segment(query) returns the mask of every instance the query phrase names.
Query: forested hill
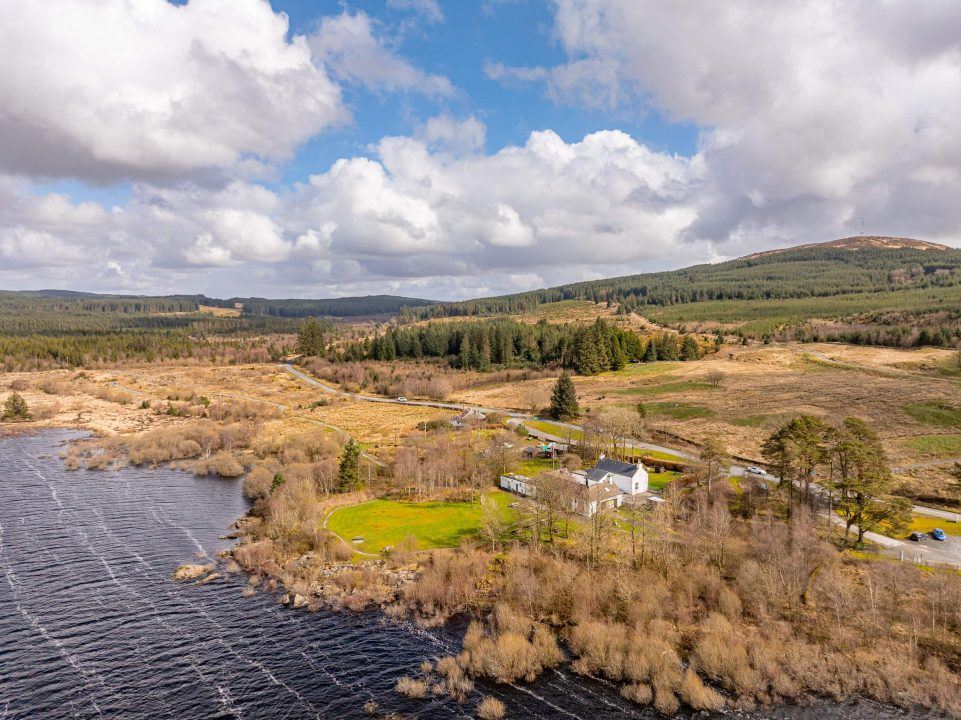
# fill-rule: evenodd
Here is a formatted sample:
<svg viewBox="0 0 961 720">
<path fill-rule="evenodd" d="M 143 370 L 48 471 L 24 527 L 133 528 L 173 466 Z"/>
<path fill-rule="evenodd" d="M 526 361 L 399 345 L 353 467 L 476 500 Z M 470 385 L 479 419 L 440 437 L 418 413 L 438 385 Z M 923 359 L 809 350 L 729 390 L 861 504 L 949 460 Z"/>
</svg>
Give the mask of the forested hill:
<svg viewBox="0 0 961 720">
<path fill-rule="evenodd" d="M 244 313 L 249 314 L 299 318 L 306 317 L 356 317 L 388 314 L 395 315 L 404 307 L 415 308 L 431 305 L 434 301 L 396 296 L 379 295 L 371 296 L 313 300 L 307 299 L 232 298 L 223 304 L 231 308 L 235 303 L 242 304 Z"/>
<path fill-rule="evenodd" d="M 295 318 L 314 317 L 354 317 L 397 314 L 403 307 L 416 308 L 431 304 L 430 300 L 385 295 L 328 299 L 268 299 L 249 297 L 236 297 L 228 299 L 209 298 L 203 295 L 141 296 L 99 294 L 60 290 L 41 290 L 37 291 L 0 292 L 0 312 L 13 313 L 94 313 L 130 315 L 198 312 L 201 306 L 231 308 L 240 305 L 244 314 Z"/>
<path fill-rule="evenodd" d="M 576 283 L 523 293 L 451 303 L 444 303 L 404 311 L 405 319 L 471 315 L 517 314 L 532 311 L 539 304 L 576 299 L 615 303 L 624 311 L 650 306 L 661 306 L 718 300 L 752 300 L 823 297 L 854 293 L 875 293 L 901 289 L 954 285 L 961 284 L 961 250 L 907 238 L 855 237 L 761 253 L 721 263 L 698 265 L 683 269 Z"/>
</svg>

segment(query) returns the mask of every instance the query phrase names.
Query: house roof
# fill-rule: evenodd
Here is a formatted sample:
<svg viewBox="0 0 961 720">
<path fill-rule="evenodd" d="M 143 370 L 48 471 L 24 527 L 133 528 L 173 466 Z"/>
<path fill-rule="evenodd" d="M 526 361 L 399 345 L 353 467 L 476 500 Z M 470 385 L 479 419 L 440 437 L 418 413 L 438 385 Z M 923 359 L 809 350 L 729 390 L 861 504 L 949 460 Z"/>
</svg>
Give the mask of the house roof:
<svg viewBox="0 0 961 720">
<path fill-rule="evenodd" d="M 462 412 L 453 419 L 456 421 L 462 422 L 473 421 L 481 421 L 488 417 L 484 413 L 474 408 L 470 408 Z"/>
<path fill-rule="evenodd" d="M 608 473 L 619 475 L 630 476 L 637 470 L 637 465 L 618 461 L 607 458 L 601 458 L 587 473 L 587 477 L 593 482 L 599 482 Z"/>
<path fill-rule="evenodd" d="M 621 490 L 613 483 L 608 481 L 588 485 L 577 485 L 578 490 L 576 491 L 579 498 L 584 500 L 601 502 L 615 498 L 621 494 Z"/>
</svg>

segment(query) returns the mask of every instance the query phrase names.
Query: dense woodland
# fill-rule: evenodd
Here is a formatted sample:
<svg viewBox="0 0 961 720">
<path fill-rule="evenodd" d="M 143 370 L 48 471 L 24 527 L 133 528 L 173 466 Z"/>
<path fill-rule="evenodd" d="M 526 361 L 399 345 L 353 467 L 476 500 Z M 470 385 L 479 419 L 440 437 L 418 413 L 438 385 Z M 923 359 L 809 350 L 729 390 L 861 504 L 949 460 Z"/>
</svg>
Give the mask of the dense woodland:
<svg viewBox="0 0 961 720">
<path fill-rule="evenodd" d="M 224 301 L 215 301 L 223 307 L 233 307 L 235 303 L 243 304 L 243 314 L 297 318 L 316 317 L 356 317 L 386 315 L 396 315 L 403 308 L 414 308 L 433 304 L 430 300 L 383 295 L 376 296 L 352 297 L 329 299 L 290 299 L 234 298 Z"/>
<path fill-rule="evenodd" d="M 591 325 L 551 324 L 544 321 L 531 325 L 508 319 L 496 319 L 454 323 L 442 322 L 395 328 L 371 339 L 350 343 L 332 354 L 332 358 L 355 361 L 436 358 L 446 359 L 455 368 L 487 372 L 493 368 L 555 366 L 570 368 L 586 375 L 622 368 L 628 362 L 663 360 L 697 360 L 704 352 L 694 337 L 663 333 L 647 339 L 599 318 Z"/>
<path fill-rule="evenodd" d="M 259 362 L 278 358 L 283 353 L 283 337 L 296 332 L 299 324 L 296 320 L 258 316 L 218 317 L 197 312 L 195 303 L 183 299 L 157 298 L 138 298 L 40 297 L 16 293 L 1 293 L 0 298 L 0 357 L 5 371 L 106 365 L 124 362 L 184 361 Z M 334 327 L 330 321 L 322 321 L 328 331 Z"/>
<path fill-rule="evenodd" d="M 524 293 L 452 303 L 444 303 L 405 311 L 403 317 L 410 319 L 449 316 L 529 313 L 541 304 L 575 299 L 616 304 L 624 312 L 651 306 L 665 306 L 723 300 L 762 300 L 819 297 L 856 293 L 881 293 L 900 289 L 952 286 L 961 283 L 961 251 L 866 247 L 856 250 L 839 247 L 812 246 L 747 257 L 723 263 L 699 265 L 684 269 L 577 283 Z"/>
</svg>

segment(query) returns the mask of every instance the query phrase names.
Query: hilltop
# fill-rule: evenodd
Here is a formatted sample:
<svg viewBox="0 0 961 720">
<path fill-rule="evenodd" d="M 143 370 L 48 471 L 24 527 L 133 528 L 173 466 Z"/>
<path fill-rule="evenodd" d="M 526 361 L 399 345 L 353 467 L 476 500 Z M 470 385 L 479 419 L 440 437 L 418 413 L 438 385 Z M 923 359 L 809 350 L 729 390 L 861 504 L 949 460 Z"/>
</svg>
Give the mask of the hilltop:
<svg viewBox="0 0 961 720">
<path fill-rule="evenodd" d="M 789 252 L 814 248 L 851 250 L 853 251 L 865 249 L 886 249 L 890 250 L 903 249 L 942 251 L 950 251 L 950 247 L 945 245 L 911 238 L 884 236 L 853 236 L 820 243 L 813 243 L 761 252 L 752 254 L 740 259 L 759 258 Z"/>
</svg>

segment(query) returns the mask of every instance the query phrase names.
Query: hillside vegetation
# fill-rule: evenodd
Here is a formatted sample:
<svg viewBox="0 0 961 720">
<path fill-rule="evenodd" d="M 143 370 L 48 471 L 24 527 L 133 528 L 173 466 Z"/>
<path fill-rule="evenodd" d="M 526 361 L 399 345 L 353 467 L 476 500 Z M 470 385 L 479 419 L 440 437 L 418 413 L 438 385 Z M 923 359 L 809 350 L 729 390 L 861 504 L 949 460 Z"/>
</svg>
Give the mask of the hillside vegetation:
<svg viewBox="0 0 961 720">
<path fill-rule="evenodd" d="M 639 313 L 661 324 L 685 330 L 733 332 L 758 337 L 785 333 L 780 339 L 835 341 L 901 346 L 923 345 L 954 346 L 961 340 L 961 251 L 930 243 L 902 238 L 860 237 L 757 254 L 722 263 L 571 284 L 530 292 L 403 310 L 402 319 L 531 313 L 544 304 L 583 299 L 616 307 L 619 313 Z"/>
</svg>

